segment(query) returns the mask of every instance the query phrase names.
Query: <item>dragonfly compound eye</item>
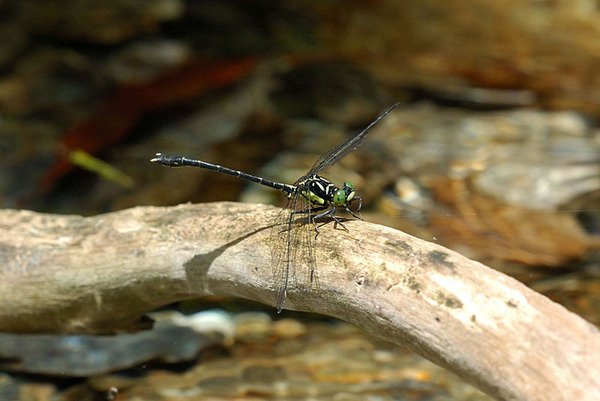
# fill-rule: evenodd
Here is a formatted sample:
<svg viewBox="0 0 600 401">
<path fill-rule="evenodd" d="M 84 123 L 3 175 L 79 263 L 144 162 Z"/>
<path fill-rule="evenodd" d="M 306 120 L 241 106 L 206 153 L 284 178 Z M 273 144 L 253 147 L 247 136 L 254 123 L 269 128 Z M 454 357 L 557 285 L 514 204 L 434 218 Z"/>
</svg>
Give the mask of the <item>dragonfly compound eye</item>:
<svg viewBox="0 0 600 401">
<path fill-rule="evenodd" d="M 347 181 L 344 184 L 344 185 L 343 189 L 345 193 L 345 202 L 347 203 L 351 201 L 354 197 L 356 193 L 355 188 L 355 187 L 351 182 Z"/>
<path fill-rule="evenodd" d="M 344 189 L 338 189 L 335 193 L 333 197 L 333 204 L 336 206 L 342 206 L 346 204 L 347 197 L 346 192 Z"/>
</svg>

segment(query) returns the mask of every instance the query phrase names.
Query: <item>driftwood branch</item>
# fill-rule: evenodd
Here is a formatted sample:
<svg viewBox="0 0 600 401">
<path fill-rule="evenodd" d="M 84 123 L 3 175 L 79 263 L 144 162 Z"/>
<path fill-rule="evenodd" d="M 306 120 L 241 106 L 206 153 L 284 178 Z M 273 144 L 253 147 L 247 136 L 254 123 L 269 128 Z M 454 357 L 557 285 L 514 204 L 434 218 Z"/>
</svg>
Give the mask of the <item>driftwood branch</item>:
<svg viewBox="0 0 600 401">
<path fill-rule="evenodd" d="M 317 283 L 313 285 L 291 285 L 285 307 L 330 315 L 351 322 L 380 337 L 406 345 L 433 361 L 459 374 L 487 393 L 501 400 L 600 400 L 600 334 L 596 328 L 581 318 L 511 278 L 438 245 L 420 240 L 395 230 L 359 221 L 346 222 L 349 233 L 326 224 L 317 240 Z M 276 211 L 273 207 L 246 204 L 217 203 L 166 208 L 142 207 L 94 217 L 44 215 L 26 211 L 0 210 L 0 332 L 105 332 L 132 326 L 144 313 L 174 301 L 211 294 L 234 295 L 274 305 L 276 290 L 269 260 L 269 222 Z"/>
</svg>

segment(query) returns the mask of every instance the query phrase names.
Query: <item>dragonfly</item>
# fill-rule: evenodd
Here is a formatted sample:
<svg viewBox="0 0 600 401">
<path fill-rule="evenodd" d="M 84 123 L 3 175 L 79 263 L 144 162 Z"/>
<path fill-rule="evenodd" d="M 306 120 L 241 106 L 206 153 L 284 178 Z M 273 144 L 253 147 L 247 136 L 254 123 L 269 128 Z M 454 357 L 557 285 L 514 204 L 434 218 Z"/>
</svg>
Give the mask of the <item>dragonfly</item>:
<svg viewBox="0 0 600 401">
<path fill-rule="evenodd" d="M 182 156 L 166 155 L 158 152 L 150 161 L 168 167 L 198 167 L 239 178 L 281 191 L 288 199 L 287 205 L 278 215 L 273 225 L 276 229 L 278 240 L 272 250 L 272 261 L 279 274 L 277 287 L 276 306 L 278 314 L 283 310 L 292 272 L 299 266 L 309 266 L 310 281 L 314 281 L 314 274 L 316 265 L 314 243 L 319 233 L 319 227 L 333 220 L 335 227 L 339 226 L 348 231 L 337 211 L 343 210 L 355 219 L 361 219 L 362 197 L 358 195 L 355 186 L 349 181 L 344 182 L 341 188 L 319 174 L 325 169 L 336 163 L 358 147 L 370 131 L 400 103 L 396 103 L 386 109 L 360 132 L 321 156 L 317 160 L 308 172 L 291 184 L 279 182 L 219 165 Z M 303 232 L 303 227 L 312 225 L 315 232 L 314 237 Z M 356 203 L 355 211 L 350 207 Z M 303 217 L 300 222 L 297 216 Z"/>
</svg>

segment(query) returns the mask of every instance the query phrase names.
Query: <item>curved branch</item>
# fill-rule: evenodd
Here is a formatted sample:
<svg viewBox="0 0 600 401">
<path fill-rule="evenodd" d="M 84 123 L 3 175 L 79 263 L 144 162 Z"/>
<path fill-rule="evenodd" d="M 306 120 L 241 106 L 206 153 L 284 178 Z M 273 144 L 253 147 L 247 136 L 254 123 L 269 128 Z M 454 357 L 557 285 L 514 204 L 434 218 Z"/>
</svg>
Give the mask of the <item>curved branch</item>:
<svg viewBox="0 0 600 401">
<path fill-rule="evenodd" d="M 513 279 L 442 247 L 389 228 L 358 221 L 345 222 L 350 231 L 334 230 L 332 223 L 322 227 L 317 249 L 318 279 L 315 285 L 290 286 L 286 307 L 338 317 L 390 341 L 407 345 L 423 356 L 461 375 L 484 391 L 500 400 L 593 400 L 600 393 L 600 335 L 596 327 Z M 269 261 L 269 227 L 264 223 L 271 221 L 276 209 L 268 206 L 226 203 L 216 203 L 165 208 L 141 207 L 93 217 L 45 215 L 27 211 L 0 211 L 0 332 L 106 332 L 130 327 L 146 312 L 175 301 L 212 294 L 233 295 L 274 305 L 276 291 Z"/>
</svg>

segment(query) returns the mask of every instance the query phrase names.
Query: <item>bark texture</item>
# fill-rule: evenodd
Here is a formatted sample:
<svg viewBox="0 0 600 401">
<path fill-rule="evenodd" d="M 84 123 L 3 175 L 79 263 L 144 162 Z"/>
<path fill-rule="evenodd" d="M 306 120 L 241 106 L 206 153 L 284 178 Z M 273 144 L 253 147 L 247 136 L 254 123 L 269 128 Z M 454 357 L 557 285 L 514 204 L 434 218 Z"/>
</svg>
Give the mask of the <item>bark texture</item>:
<svg viewBox="0 0 600 401">
<path fill-rule="evenodd" d="M 308 272 L 293 272 L 285 308 L 331 315 L 355 324 L 382 338 L 411 347 L 418 353 L 455 372 L 498 400 L 600 400 L 600 332 L 588 322 L 511 278 L 445 248 L 389 228 L 358 221 L 344 223 L 350 231 L 334 230 L 332 223 L 320 228 L 316 250 L 317 266 L 315 280 L 308 279 Z M 94 217 L 62 216 L 11 210 L 0 211 L 0 331 L 27 333 L 101 333 L 134 328 L 143 314 L 167 303 L 212 294 L 236 296 L 274 305 L 277 289 L 270 253 L 272 227 L 268 225 L 278 210 L 268 206 L 228 203 L 216 203 L 165 208 L 140 207 Z"/>
</svg>

